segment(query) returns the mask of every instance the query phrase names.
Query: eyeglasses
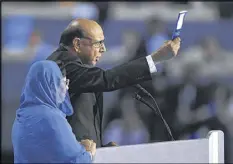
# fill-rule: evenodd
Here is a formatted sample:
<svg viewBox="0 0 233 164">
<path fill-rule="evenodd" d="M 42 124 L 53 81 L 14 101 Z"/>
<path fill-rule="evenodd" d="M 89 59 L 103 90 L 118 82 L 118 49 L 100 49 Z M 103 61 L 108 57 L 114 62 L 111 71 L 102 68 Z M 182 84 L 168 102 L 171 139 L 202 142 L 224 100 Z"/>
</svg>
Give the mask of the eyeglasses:
<svg viewBox="0 0 233 164">
<path fill-rule="evenodd" d="M 64 81 L 66 86 L 68 87 L 70 82 L 70 80 L 68 78 L 67 80 L 65 76 L 63 79 L 63 81 Z"/>
<path fill-rule="evenodd" d="M 69 86 L 70 80 L 68 79 L 63 80 L 65 81 L 66 86 Z"/>
<path fill-rule="evenodd" d="M 100 48 L 104 46 L 104 40 L 102 40 L 100 41 L 92 42 L 91 45 L 96 48 Z M 92 39 L 88 37 L 83 37 L 81 38 L 87 39 L 92 41 Z"/>
</svg>

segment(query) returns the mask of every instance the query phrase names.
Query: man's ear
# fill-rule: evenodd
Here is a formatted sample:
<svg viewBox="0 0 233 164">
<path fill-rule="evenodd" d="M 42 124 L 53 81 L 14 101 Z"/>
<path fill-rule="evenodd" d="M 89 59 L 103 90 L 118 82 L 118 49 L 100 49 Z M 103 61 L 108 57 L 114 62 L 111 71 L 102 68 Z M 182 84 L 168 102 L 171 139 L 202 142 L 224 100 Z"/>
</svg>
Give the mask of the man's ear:
<svg viewBox="0 0 233 164">
<path fill-rule="evenodd" d="M 74 38 L 73 41 L 73 46 L 76 52 L 80 52 L 80 38 Z"/>
</svg>

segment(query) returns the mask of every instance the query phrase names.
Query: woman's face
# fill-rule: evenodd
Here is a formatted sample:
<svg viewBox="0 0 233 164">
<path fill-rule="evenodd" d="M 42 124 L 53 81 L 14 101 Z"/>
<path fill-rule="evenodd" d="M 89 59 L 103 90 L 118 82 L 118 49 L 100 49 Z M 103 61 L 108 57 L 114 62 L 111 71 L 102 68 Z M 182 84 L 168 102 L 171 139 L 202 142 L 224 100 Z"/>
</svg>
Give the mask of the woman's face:
<svg viewBox="0 0 233 164">
<path fill-rule="evenodd" d="M 58 89 L 57 95 L 57 99 L 58 103 L 62 103 L 65 99 L 66 93 L 69 88 L 69 79 L 66 79 L 66 77 L 63 77 L 61 80 L 60 85 Z"/>
</svg>

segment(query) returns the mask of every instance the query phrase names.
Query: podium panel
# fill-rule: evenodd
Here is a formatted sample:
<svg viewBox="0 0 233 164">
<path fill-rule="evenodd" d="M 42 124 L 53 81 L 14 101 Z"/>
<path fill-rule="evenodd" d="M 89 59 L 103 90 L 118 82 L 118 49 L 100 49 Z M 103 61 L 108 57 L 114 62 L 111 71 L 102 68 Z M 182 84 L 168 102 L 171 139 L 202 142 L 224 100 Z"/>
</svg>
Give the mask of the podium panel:
<svg viewBox="0 0 233 164">
<path fill-rule="evenodd" d="M 93 163 L 224 163 L 224 135 L 222 131 L 210 131 L 207 138 L 191 140 L 172 141 L 155 143 L 134 145 L 127 146 L 111 147 L 101 148 L 97 149 L 96 155 Z"/>
</svg>

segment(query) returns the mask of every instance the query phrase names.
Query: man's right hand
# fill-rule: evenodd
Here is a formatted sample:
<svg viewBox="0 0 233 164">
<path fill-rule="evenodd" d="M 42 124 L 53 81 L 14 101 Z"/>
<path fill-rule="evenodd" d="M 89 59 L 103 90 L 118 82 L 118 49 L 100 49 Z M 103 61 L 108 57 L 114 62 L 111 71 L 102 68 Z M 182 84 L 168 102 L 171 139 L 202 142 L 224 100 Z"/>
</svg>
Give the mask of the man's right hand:
<svg viewBox="0 0 233 164">
<path fill-rule="evenodd" d="M 85 147 L 86 151 L 90 152 L 92 156 L 93 157 L 96 153 L 96 144 L 93 140 L 85 139 L 86 140 L 81 140 L 81 142 L 80 143 Z"/>
<path fill-rule="evenodd" d="M 170 59 L 176 56 L 177 55 L 180 48 L 180 44 L 181 40 L 178 36 L 176 39 L 167 41 L 155 52 L 151 54 L 151 56 L 154 62 L 157 63 L 165 61 Z"/>
</svg>

